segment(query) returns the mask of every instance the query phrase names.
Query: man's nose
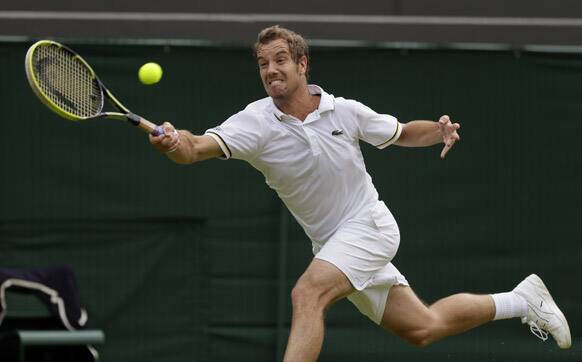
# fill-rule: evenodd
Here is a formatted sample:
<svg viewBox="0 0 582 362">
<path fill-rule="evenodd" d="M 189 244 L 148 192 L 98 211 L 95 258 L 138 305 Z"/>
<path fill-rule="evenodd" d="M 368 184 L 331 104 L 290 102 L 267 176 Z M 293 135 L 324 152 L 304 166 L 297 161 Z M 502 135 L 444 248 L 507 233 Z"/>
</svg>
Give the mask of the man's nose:
<svg viewBox="0 0 582 362">
<path fill-rule="evenodd" d="M 269 62 L 267 68 L 267 72 L 268 74 L 272 74 L 277 72 L 276 65 L 276 63 L 274 62 Z"/>
</svg>

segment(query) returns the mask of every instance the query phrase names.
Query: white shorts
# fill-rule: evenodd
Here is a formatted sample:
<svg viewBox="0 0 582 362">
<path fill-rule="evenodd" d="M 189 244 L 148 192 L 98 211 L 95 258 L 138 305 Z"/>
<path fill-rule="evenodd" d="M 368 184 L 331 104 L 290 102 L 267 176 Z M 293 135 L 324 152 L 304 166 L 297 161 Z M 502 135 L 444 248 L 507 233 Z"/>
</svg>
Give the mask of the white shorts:
<svg viewBox="0 0 582 362">
<path fill-rule="evenodd" d="M 384 311 L 389 290 L 394 285 L 409 285 L 406 279 L 391 262 L 397 251 L 400 239 L 400 234 L 396 221 L 384 203 L 379 201 L 368 215 L 364 214 L 343 224 L 321 248 L 316 254 L 316 258 L 330 262 L 343 272 L 356 290 L 348 298 L 361 312 L 376 323 L 380 324 Z M 315 245 L 315 250 L 320 249 Z"/>
</svg>

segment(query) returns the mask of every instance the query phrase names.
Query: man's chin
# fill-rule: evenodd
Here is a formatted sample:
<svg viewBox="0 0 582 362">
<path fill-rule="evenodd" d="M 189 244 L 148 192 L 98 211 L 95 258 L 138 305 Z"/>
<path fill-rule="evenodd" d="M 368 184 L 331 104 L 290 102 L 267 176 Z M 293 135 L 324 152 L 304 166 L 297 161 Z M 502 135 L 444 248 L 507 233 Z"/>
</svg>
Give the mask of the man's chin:
<svg viewBox="0 0 582 362">
<path fill-rule="evenodd" d="M 266 90 L 268 95 L 272 98 L 276 99 L 280 99 L 285 98 L 285 97 L 287 93 L 285 89 L 270 89 L 270 88 Z"/>
</svg>

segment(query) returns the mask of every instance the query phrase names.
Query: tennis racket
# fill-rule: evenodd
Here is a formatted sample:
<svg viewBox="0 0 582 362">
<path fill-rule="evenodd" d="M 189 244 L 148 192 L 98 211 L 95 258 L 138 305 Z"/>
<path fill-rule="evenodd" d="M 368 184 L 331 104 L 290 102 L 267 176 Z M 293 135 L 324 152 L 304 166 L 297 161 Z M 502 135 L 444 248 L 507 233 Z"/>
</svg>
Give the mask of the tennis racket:
<svg viewBox="0 0 582 362">
<path fill-rule="evenodd" d="M 82 57 L 68 47 L 54 41 L 46 40 L 41 40 L 32 45 L 27 52 L 25 59 L 25 69 L 28 81 L 33 91 L 46 106 L 59 115 L 69 120 L 81 121 L 99 118 L 105 118 L 128 121 L 142 130 L 155 136 L 163 134 L 163 128 L 131 112 L 118 101 L 99 79 L 94 71 Z M 105 97 L 116 110 L 115 112 L 104 112 Z"/>
</svg>

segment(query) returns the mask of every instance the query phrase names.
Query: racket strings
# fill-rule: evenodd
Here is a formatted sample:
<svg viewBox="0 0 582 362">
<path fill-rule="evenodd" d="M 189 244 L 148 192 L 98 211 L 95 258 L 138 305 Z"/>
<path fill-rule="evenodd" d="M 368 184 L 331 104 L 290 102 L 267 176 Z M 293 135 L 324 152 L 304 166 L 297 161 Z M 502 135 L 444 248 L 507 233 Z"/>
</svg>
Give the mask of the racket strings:
<svg viewBox="0 0 582 362">
<path fill-rule="evenodd" d="M 41 91 L 54 103 L 65 111 L 79 117 L 89 117 L 97 115 L 101 111 L 103 104 L 103 94 L 93 73 L 77 56 L 62 48 L 54 45 L 38 47 L 33 57 L 33 65 Z"/>
</svg>

